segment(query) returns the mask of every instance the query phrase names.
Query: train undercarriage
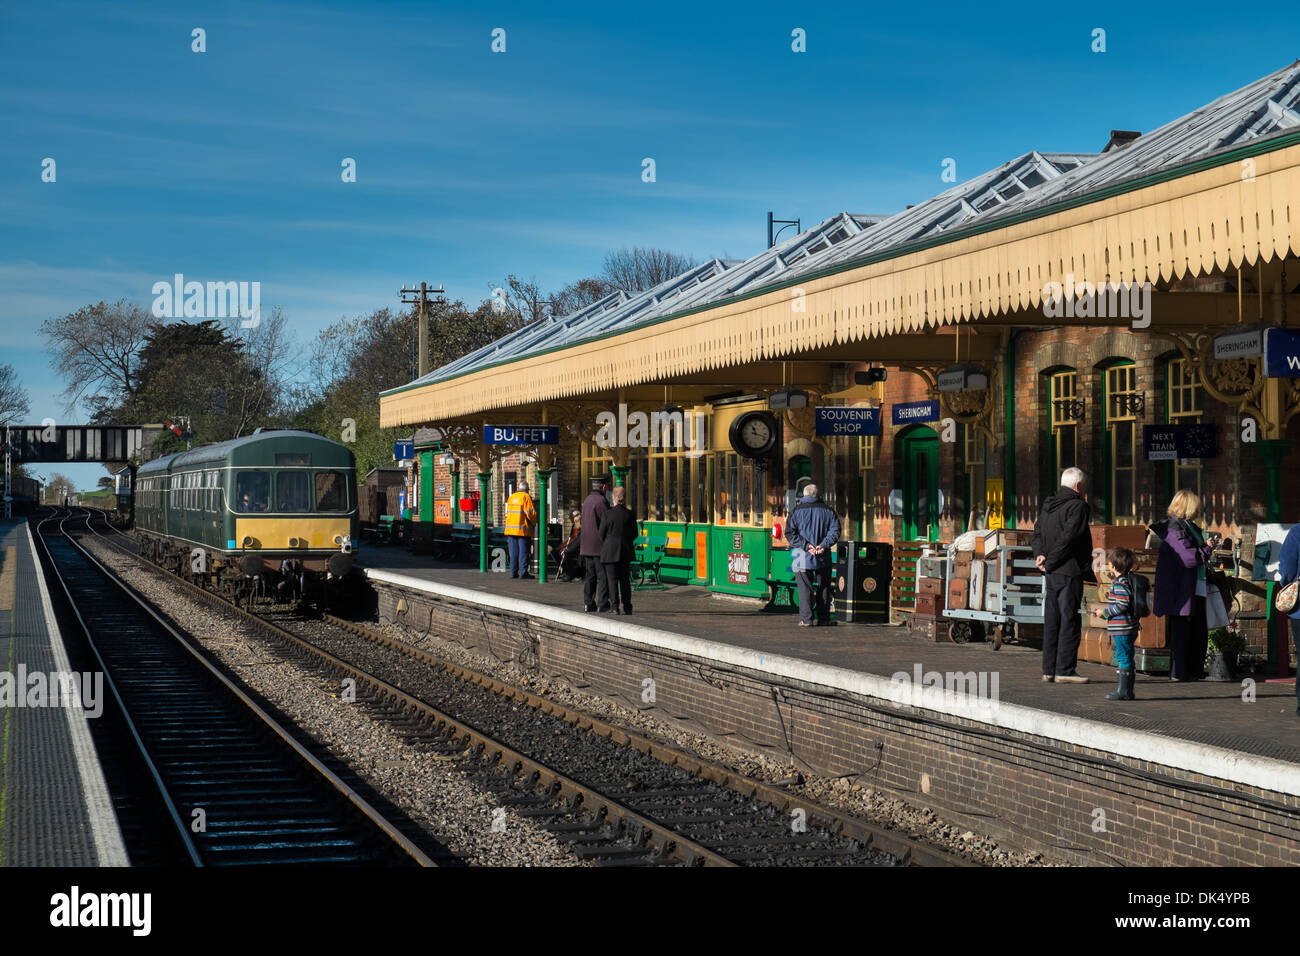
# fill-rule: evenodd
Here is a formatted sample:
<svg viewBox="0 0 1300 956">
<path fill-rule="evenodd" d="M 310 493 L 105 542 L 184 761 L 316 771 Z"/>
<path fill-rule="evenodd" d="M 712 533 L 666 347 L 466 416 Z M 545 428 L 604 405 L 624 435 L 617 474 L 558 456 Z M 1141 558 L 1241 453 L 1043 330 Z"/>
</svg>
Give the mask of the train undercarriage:
<svg viewBox="0 0 1300 956">
<path fill-rule="evenodd" d="M 306 606 L 337 611 L 349 609 L 354 605 L 362 588 L 361 574 L 353 568 L 353 554 L 341 550 L 303 555 L 258 551 L 221 552 L 136 530 L 135 535 L 142 555 L 156 564 L 195 584 L 224 595 L 237 604 L 266 603 Z"/>
</svg>

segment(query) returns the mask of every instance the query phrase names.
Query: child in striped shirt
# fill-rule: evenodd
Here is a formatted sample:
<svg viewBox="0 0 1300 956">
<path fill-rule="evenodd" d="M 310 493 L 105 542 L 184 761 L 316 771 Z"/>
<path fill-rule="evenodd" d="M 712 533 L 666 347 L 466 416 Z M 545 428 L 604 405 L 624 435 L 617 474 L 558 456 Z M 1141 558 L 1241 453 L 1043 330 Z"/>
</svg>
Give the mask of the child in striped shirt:
<svg viewBox="0 0 1300 956">
<path fill-rule="evenodd" d="M 1118 685 L 1116 691 L 1105 696 L 1109 700 L 1134 700 L 1135 674 L 1133 660 L 1133 651 L 1139 627 L 1130 575 L 1136 564 L 1136 556 L 1130 548 L 1117 547 L 1108 552 L 1107 559 L 1112 581 L 1107 597 L 1107 607 L 1094 611 L 1095 616 L 1106 620 L 1109 635 L 1113 644 L 1118 673 Z"/>
</svg>

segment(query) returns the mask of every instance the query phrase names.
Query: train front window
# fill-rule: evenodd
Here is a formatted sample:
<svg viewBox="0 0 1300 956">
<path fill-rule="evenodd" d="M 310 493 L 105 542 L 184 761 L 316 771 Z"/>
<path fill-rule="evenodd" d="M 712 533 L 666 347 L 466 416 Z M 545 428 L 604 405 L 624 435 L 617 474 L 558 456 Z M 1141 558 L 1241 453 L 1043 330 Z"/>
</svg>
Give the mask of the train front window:
<svg viewBox="0 0 1300 956">
<path fill-rule="evenodd" d="M 345 472 L 331 472 L 317 472 L 315 476 L 316 510 L 325 512 L 332 511 L 347 511 L 347 488 Z"/>
<path fill-rule="evenodd" d="M 304 512 L 310 510 L 309 477 L 307 471 L 279 471 L 276 480 L 276 512 Z"/>
<path fill-rule="evenodd" d="M 268 510 L 270 490 L 270 476 L 268 472 L 252 471 L 244 471 L 237 474 L 234 510 L 238 512 L 263 512 Z"/>
</svg>

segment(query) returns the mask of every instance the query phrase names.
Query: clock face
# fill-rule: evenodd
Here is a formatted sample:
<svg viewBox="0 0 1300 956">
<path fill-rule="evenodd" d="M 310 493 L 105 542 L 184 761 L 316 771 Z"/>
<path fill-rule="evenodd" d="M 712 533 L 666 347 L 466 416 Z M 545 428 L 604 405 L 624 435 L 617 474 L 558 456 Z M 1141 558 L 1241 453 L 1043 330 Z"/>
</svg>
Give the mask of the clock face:
<svg viewBox="0 0 1300 956">
<path fill-rule="evenodd" d="M 777 440 L 776 425 L 770 413 L 759 411 L 751 411 L 741 415 L 733 422 L 730 433 L 731 442 L 736 451 L 746 456 L 758 458 L 771 452 Z"/>
<path fill-rule="evenodd" d="M 742 426 L 741 435 L 743 443 L 751 449 L 758 450 L 766 446 L 770 440 L 772 434 L 770 424 L 761 417 L 753 417 Z"/>
</svg>

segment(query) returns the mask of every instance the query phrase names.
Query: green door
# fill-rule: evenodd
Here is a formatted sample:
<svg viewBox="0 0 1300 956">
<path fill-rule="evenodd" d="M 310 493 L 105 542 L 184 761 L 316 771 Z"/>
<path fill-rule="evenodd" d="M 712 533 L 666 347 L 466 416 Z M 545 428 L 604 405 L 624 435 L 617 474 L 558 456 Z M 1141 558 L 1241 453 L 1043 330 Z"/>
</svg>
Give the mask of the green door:
<svg viewBox="0 0 1300 956">
<path fill-rule="evenodd" d="M 939 531 L 938 520 L 938 435 L 929 427 L 918 425 L 902 434 L 901 440 L 903 464 L 902 501 L 903 536 L 905 540 L 937 540 Z"/>
</svg>

